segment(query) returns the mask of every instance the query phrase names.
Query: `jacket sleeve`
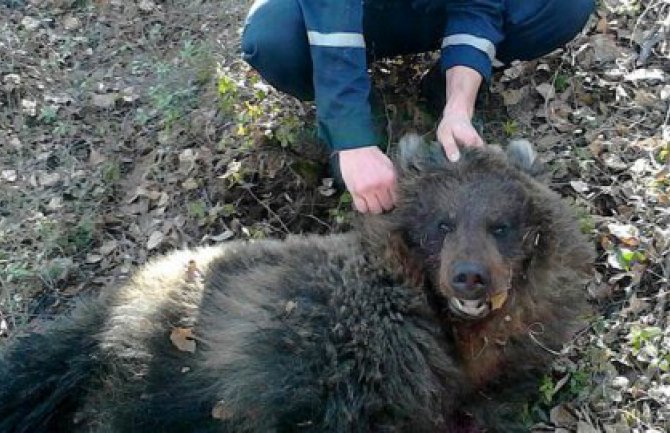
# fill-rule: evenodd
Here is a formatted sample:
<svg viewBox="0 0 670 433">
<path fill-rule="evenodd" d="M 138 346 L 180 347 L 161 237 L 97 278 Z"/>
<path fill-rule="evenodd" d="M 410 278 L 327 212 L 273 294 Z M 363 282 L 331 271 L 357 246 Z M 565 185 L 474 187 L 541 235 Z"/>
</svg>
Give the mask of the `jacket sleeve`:
<svg viewBox="0 0 670 433">
<path fill-rule="evenodd" d="M 371 85 L 368 73 L 365 45 L 363 34 L 363 6 L 361 0 L 299 0 L 305 22 L 312 60 L 317 116 L 320 137 L 335 151 L 379 144 L 379 138 L 375 132 L 370 105 L 368 99 Z"/>
<path fill-rule="evenodd" d="M 491 77 L 492 63 L 495 57 L 496 47 L 503 39 L 503 22 L 504 0 L 451 0 L 446 3 L 447 22 L 442 47 L 441 60 L 443 69 L 448 69 L 454 66 L 460 65 L 469 67 L 478 71 L 487 82 Z"/>
</svg>

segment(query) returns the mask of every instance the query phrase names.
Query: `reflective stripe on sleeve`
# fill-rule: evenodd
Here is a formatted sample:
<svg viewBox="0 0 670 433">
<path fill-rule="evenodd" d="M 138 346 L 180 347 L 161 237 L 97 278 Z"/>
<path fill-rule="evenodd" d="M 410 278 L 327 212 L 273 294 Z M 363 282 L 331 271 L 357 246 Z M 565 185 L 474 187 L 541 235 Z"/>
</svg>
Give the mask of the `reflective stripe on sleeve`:
<svg viewBox="0 0 670 433">
<path fill-rule="evenodd" d="M 349 33 L 345 32 L 331 33 L 322 33 L 314 31 L 308 31 L 307 33 L 309 44 L 313 46 L 332 47 L 363 48 L 365 48 L 365 41 L 363 35 L 359 33 Z"/>
<path fill-rule="evenodd" d="M 485 53 L 492 62 L 495 58 L 496 50 L 494 44 L 487 39 L 467 34 L 455 34 L 443 38 L 442 48 L 455 45 L 466 45 L 471 46 Z"/>
</svg>

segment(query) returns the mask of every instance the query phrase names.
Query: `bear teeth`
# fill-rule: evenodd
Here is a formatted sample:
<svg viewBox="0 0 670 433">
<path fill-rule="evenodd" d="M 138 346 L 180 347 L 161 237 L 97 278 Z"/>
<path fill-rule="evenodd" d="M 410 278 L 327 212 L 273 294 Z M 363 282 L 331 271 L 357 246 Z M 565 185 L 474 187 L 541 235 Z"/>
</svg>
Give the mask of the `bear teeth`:
<svg viewBox="0 0 670 433">
<path fill-rule="evenodd" d="M 486 311 L 487 307 L 486 303 L 480 300 L 468 300 L 462 299 L 452 298 L 452 303 L 456 309 L 465 314 L 471 316 L 480 316 Z"/>
</svg>

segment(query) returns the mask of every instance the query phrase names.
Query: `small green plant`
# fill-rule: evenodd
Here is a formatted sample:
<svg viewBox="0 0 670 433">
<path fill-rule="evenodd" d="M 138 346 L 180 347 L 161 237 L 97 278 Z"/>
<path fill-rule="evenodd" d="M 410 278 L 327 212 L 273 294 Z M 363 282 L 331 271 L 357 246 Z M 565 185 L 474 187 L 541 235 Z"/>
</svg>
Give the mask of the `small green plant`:
<svg viewBox="0 0 670 433">
<path fill-rule="evenodd" d="M 581 233 L 588 234 L 593 233 L 595 229 L 595 221 L 592 214 L 589 211 L 586 206 L 582 205 L 578 202 L 573 202 L 573 208 L 577 216 L 579 223 Z"/>
<path fill-rule="evenodd" d="M 60 243 L 61 233 L 60 228 L 54 220 L 44 219 L 37 222 L 37 233 L 40 238 L 45 251 L 48 255 L 60 251 L 61 247 L 61 241 Z"/>
<path fill-rule="evenodd" d="M 551 404 L 555 393 L 554 388 L 555 390 L 555 384 L 553 379 L 550 375 L 546 375 L 542 378 L 539 390 L 542 403 L 547 405 Z"/>
<path fill-rule="evenodd" d="M 570 85 L 570 80 L 568 76 L 568 75 L 562 73 L 558 73 L 554 81 L 554 88 L 556 92 L 557 93 L 561 93 L 565 91 Z"/>
<path fill-rule="evenodd" d="M 628 339 L 632 346 L 633 350 L 633 354 L 637 354 L 646 344 L 652 342 L 654 338 L 661 336 L 663 332 L 661 328 L 653 326 L 644 327 L 634 326 L 628 336 Z"/>
<path fill-rule="evenodd" d="M 184 41 L 181 49 L 179 53 L 179 58 L 181 62 L 186 64 L 187 67 L 194 70 L 195 82 L 200 85 L 203 85 L 209 82 L 215 70 L 215 62 L 210 49 L 206 44 L 202 43 L 196 44 L 190 39 Z"/>
<path fill-rule="evenodd" d="M 637 250 L 633 250 L 626 248 L 616 248 L 615 254 L 616 254 L 619 263 L 624 270 L 629 271 L 635 264 L 642 263 L 646 262 L 646 257 L 642 251 Z"/>
<path fill-rule="evenodd" d="M 78 222 L 75 226 L 67 231 L 64 241 L 65 241 L 65 250 L 71 254 L 87 252 L 91 247 L 94 239 L 95 227 L 93 220 L 85 218 Z"/>
<path fill-rule="evenodd" d="M 582 395 L 585 391 L 589 389 L 590 382 L 591 376 L 588 371 L 578 369 L 572 373 L 570 377 L 568 391 L 572 398 L 577 398 Z"/>
<path fill-rule="evenodd" d="M 66 122 L 60 121 L 59 121 L 54 128 L 53 133 L 59 136 L 66 136 L 71 134 L 74 132 L 74 128 L 72 124 Z"/>
<path fill-rule="evenodd" d="M 667 163 L 670 158 L 669 159 L 670 153 L 670 143 L 667 143 L 662 147 L 658 153 L 656 158 L 659 163 Z"/>
<path fill-rule="evenodd" d="M 509 120 L 506 120 L 502 127 L 503 129 L 504 134 L 508 137 L 512 137 L 518 134 L 519 127 L 516 121 L 512 119 L 507 119 Z"/>
<path fill-rule="evenodd" d="M 352 206 L 353 200 L 350 193 L 345 191 L 341 195 L 337 207 L 329 210 L 329 215 L 334 219 L 337 224 L 342 224 L 350 222 L 352 217 Z"/>
<path fill-rule="evenodd" d="M 219 105 L 222 111 L 226 113 L 232 113 L 238 97 L 238 87 L 234 80 L 220 72 L 217 78 L 217 90 L 219 98 Z"/>
<path fill-rule="evenodd" d="M 92 245 L 95 231 L 95 225 L 92 219 L 87 218 L 83 218 L 73 226 L 69 224 L 47 219 L 40 220 L 37 226 L 37 232 L 47 256 L 62 255 L 73 255 L 82 253 L 88 251 Z"/>
<path fill-rule="evenodd" d="M 550 406 L 559 402 L 573 399 L 578 397 L 588 388 L 590 381 L 590 373 L 580 369 L 576 369 L 570 372 L 569 378 L 567 381 L 567 386 L 564 386 L 565 382 L 565 378 L 558 383 L 549 375 L 545 375 L 541 380 L 539 388 L 540 399 L 539 403 L 546 406 Z"/>
<path fill-rule="evenodd" d="M 146 125 L 151 118 L 151 116 L 142 108 L 138 108 L 135 113 L 134 120 L 134 121 L 137 125 L 142 126 Z"/>
<path fill-rule="evenodd" d="M 268 235 L 265 228 L 259 225 L 255 225 L 253 226 L 248 228 L 249 233 L 249 237 L 252 239 L 262 239 L 267 238 Z"/>
<path fill-rule="evenodd" d="M 195 48 L 191 48 L 190 44 L 180 53 L 187 58 L 178 57 L 177 65 L 167 62 L 158 62 L 153 68 L 156 77 L 154 86 L 149 89 L 148 94 L 152 112 L 156 112 L 161 125 L 167 129 L 171 129 L 177 121 L 185 117 L 190 110 L 196 106 L 199 89 L 198 79 L 193 77 L 198 75 L 196 64 L 195 66 L 189 57 Z"/>
<path fill-rule="evenodd" d="M 200 219 L 205 217 L 207 213 L 207 208 L 205 203 L 201 200 L 195 200 L 187 203 L 187 210 L 189 215 L 194 218 Z"/>
<path fill-rule="evenodd" d="M 83 9 L 89 6 L 91 2 L 89 1 L 91 0 L 70 0 L 69 3 L 69 7 L 72 9 Z M 69 2 L 65 2 L 66 5 Z"/>
<path fill-rule="evenodd" d="M 304 125 L 302 121 L 296 116 L 289 116 L 282 120 L 278 128 L 274 132 L 274 136 L 284 148 L 288 148 L 298 143 L 300 139 L 300 135 Z"/>
<path fill-rule="evenodd" d="M 580 231 L 584 234 L 588 234 L 592 233 L 595 229 L 595 220 L 594 220 L 592 215 L 588 214 L 579 217 L 579 219 Z"/>
<path fill-rule="evenodd" d="M 20 264 L 13 263 L 8 265 L 5 269 L 3 273 L 5 279 L 9 282 L 17 282 L 29 280 L 35 276 L 34 272 L 29 268 L 27 264 L 19 263 Z"/>
<path fill-rule="evenodd" d="M 116 161 L 110 161 L 106 163 L 101 167 L 101 176 L 104 181 L 108 184 L 112 184 L 118 182 L 121 177 L 121 169 L 120 164 Z"/>
<path fill-rule="evenodd" d="M 40 268 L 39 275 L 40 280 L 47 286 L 53 288 L 60 282 L 66 279 L 69 274 L 73 264 L 71 259 L 67 258 L 55 258 Z"/>
<path fill-rule="evenodd" d="M 183 59 L 191 59 L 195 57 L 198 53 L 199 49 L 193 42 L 191 39 L 183 41 L 181 51 L 180 49 L 179 56 Z"/>
<path fill-rule="evenodd" d="M 38 120 L 43 123 L 48 125 L 52 124 L 56 122 L 58 118 L 57 111 L 58 113 L 58 107 L 54 106 L 46 105 L 40 108 L 40 112 L 38 116 Z"/>
<path fill-rule="evenodd" d="M 221 210 L 221 214 L 225 217 L 227 218 L 232 216 L 236 214 L 237 213 L 235 205 L 231 203 L 227 203 L 222 206 Z"/>
</svg>

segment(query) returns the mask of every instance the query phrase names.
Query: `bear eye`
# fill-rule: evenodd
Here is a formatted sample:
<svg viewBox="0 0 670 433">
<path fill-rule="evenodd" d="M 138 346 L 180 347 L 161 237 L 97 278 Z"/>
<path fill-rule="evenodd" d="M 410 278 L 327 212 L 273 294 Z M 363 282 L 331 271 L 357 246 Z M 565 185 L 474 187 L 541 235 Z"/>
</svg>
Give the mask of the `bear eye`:
<svg viewBox="0 0 670 433">
<path fill-rule="evenodd" d="M 510 230 L 510 226 L 507 224 L 502 223 L 500 224 L 496 224 L 492 226 L 491 225 L 490 231 L 494 236 L 499 237 L 505 236 Z"/>
<path fill-rule="evenodd" d="M 442 234 L 446 234 L 454 232 L 455 228 L 453 223 L 446 221 L 440 221 L 438 225 L 438 229 Z"/>
</svg>

